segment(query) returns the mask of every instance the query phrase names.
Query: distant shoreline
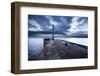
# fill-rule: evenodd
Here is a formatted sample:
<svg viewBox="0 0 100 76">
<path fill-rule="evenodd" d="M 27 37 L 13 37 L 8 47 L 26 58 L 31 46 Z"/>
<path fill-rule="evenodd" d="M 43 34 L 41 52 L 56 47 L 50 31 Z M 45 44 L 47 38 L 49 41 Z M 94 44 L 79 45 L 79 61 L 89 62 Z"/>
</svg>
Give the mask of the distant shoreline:
<svg viewBox="0 0 100 76">
<path fill-rule="evenodd" d="M 88 38 L 88 37 L 76 36 L 77 37 L 73 36 L 53 36 L 56 38 Z M 52 38 L 52 36 L 27 36 L 30 38 Z"/>
</svg>

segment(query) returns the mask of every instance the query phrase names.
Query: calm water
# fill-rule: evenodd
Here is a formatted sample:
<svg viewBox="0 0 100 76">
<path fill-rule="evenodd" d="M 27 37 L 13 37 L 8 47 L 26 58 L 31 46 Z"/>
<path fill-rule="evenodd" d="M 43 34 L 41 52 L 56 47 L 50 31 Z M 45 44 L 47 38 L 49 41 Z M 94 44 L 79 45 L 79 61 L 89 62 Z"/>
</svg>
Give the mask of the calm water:
<svg viewBox="0 0 100 76">
<path fill-rule="evenodd" d="M 88 46 L 88 38 L 56 38 L 59 39 L 71 42 L 79 44 Z"/>
<path fill-rule="evenodd" d="M 30 53 L 30 54 L 33 53 L 34 50 L 34 54 L 36 54 L 42 51 L 43 47 L 43 38 L 29 38 L 28 41 L 28 49 Z"/>
<path fill-rule="evenodd" d="M 44 43 L 43 38 L 29 38 L 28 41 L 28 48 L 30 56 L 34 54 L 40 53 L 43 49 L 44 45 L 43 46 Z M 88 38 L 57 38 L 55 39 L 59 39 L 72 42 L 75 43 L 88 46 Z"/>
</svg>

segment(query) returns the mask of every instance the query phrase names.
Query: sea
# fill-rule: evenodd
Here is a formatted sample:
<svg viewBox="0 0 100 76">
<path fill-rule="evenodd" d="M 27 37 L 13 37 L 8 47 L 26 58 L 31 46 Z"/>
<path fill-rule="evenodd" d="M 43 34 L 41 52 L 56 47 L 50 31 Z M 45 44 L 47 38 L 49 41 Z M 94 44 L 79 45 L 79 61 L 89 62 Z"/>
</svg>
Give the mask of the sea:
<svg viewBox="0 0 100 76">
<path fill-rule="evenodd" d="M 31 53 L 36 54 L 42 51 L 44 46 L 44 38 L 39 38 L 29 37 L 28 40 L 28 48 L 30 55 Z M 88 46 L 88 38 L 54 38 L 57 39 L 63 40 L 71 42 L 82 45 Z"/>
</svg>

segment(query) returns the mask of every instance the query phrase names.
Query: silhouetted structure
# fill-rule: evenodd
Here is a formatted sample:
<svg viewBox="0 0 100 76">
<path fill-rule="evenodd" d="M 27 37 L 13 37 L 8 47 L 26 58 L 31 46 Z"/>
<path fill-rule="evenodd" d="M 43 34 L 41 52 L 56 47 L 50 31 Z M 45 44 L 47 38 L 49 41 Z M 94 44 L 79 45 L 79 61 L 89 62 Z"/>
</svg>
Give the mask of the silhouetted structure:
<svg viewBox="0 0 100 76">
<path fill-rule="evenodd" d="M 52 27 L 53 34 L 52 38 L 54 41 L 54 24 Z"/>
</svg>

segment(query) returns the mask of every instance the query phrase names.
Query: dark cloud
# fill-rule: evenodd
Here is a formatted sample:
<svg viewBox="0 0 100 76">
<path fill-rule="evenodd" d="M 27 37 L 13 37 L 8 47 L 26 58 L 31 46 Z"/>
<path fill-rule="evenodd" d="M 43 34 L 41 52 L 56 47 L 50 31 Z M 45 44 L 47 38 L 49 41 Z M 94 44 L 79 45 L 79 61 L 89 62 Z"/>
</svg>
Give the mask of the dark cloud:
<svg viewBox="0 0 100 76">
<path fill-rule="evenodd" d="M 29 32 L 30 30 L 33 31 L 51 31 L 52 27 L 52 25 L 56 26 L 54 28 L 55 31 L 59 31 L 67 33 L 69 31 L 71 33 L 75 33 L 79 32 L 77 33 L 81 32 L 79 33 L 84 32 L 86 33 L 87 32 L 88 24 L 88 17 L 82 17 L 68 16 L 50 16 L 36 15 L 28 15 L 28 22 Z"/>
</svg>

